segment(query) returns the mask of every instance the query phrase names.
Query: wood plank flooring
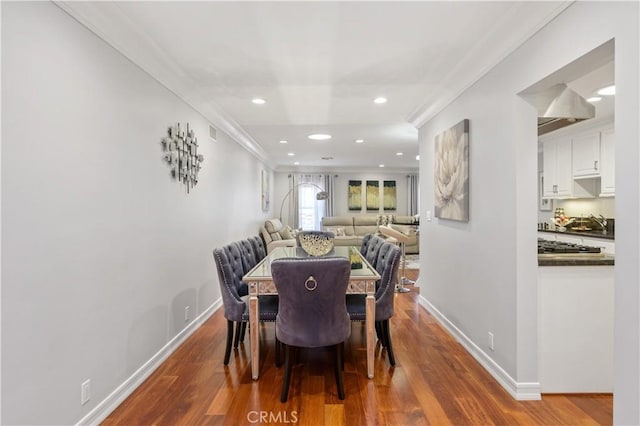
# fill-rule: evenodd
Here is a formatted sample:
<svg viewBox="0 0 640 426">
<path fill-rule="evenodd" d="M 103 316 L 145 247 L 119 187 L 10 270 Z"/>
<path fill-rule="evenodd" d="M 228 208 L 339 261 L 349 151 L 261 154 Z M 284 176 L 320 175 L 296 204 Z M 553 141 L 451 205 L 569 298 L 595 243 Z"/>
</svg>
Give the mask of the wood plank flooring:
<svg viewBox="0 0 640 426">
<path fill-rule="evenodd" d="M 276 368 L 274 360 L 274 324 L 261 324 L 261 378 L 257 381 L 252 381 L 249 360 L 249 337 L 232 355 L 228 367 L 222 364 L 227 326 L 222 311 L 218 311 L 199 329 L 156 371 L 104 421 L 102 425 L 229 425 L 252 424 L 349 425 L 612 425 L 612 395 L 545 395 L 541 401 L 515 401 L 417 302 L 418 289 L 408 286 L 413 292 L 396 295 L 395 315 L 391 320 L 392 339 L 397 365 L 390 367 L 384 348 L 376 347 L 375 379 L 366 378 L 366 353 L 364 324 L 353 323 L 351 337 L 345 348 L 345 401 L 338 400 L 329 350 L 300 351 L 298 361 L 293 370 L 288 403 L 279 401 L 284 368 Z M 414 278 L 419 271 L 407 269 L 407 277 Z"/>
</svg>

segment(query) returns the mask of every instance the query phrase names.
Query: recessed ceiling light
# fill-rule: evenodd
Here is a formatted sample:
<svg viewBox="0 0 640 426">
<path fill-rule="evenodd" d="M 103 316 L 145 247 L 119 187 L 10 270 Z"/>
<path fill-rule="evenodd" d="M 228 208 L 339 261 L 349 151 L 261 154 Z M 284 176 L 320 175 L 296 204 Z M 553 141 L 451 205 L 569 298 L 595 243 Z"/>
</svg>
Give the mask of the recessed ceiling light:
<svg viewBox="0 0 640 426">
<path fill-rule="evenodd" d="M 603 88 L 597 91 L 598 96 L 599 95 L 603 95 L 607 96 L 611 95 L 615 95 L 615 85 L 611 85 Z"/>
<path fill-rule="evenodd" d="M 359 143 L 359 144 L 364 142 L 364 140 L 362 139 L 357 139 L 356 138 L 355 143 Z"/>
<path fill-rule="evenodd" d="M 289 142 L 286 140 L 280 140 L 279 143 L 282 144 L 286 144 Z"/>
<path fill-rule="evenodd" d="M 402 156 L 403 154 L 403 152 L 397 152 L 396 155 L 398 156 Z"/>
<path fill-rule="evenodd" d="M 385 167 L 384 164 L 380 164 L 379 166 L 380 168 L 384 168 Z"/>
<path fill-rule="evenodd" d="M 286 155 L 290 156 L 294 156 L 295 154 L 292 152 L 290 152 Z"/>
<path fill-rule="evenodd" d="M 299 165 L 300 164 L 297 160 L 295 163 L 294 161 L 294 165 Z"/>
<path fill-rule="evenodd" d="M 377 104 L 383 104 L 387 102 L 387 99 L 384 97 L 376 97 L 373 102 Z"/>
<path fill-rule="evenodd" d="M 327 134 L 312 134 L 308 136 L 309 139 L 316 140 L 326 140 L 331 139 L 331 135 Z"/>
<path fill-rule="evenodd" d="M 264 99 L 260 98 L 254 98 L 251 102 L 257 105 L 261 105 L 266 103 L 266 101 Z"/>
<path fill-rule="evenodd" d="M 587 102 L 589 102 L 593 103 L 598 102 L 602 100 L 602 97 L 598 96 L 594 96 L 587 99 Z"/>
<path fill-rule="evenodd" d="M 416 160 L 420 160 L 420 155 L 416 155 L 415 159 L 416 157 Z"/>
</svg>

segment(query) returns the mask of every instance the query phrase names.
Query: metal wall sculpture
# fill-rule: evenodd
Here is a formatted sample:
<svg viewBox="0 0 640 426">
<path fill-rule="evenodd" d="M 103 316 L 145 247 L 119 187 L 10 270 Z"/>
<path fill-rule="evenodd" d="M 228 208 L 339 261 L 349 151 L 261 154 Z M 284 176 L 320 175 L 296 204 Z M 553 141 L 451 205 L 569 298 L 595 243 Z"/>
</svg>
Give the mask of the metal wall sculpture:
<svg viewBox="0 0 640 426">
<path fill-rule="evenodd" d="M 197 153 L 198 143 L 193 130 L 189 128 L 189 123 L 186 124 L 186 131 L 181 131 L 180 122 L 174 127 L 169 127 L 166 136 L 162 139 L 163 151 L 165 152 L 164 159 L 171 168 L 171 176 L 184 184 L 186 188 L 187 194 L 198 182 L 198 173 L 201 168 L 201 164 L 204 159 L 203 155 Z"/>
</svg>

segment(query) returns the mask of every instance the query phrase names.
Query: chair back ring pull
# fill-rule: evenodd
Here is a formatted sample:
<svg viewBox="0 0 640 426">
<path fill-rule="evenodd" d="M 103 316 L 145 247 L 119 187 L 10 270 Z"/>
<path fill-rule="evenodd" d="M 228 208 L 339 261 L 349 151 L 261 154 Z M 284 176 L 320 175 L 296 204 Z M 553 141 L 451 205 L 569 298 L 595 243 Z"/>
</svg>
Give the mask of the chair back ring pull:
<svg viewBox="0 0 640 426">
<path fill-rule="evenodd" d="M 317 284 L 318 285 L 316 280 L 313 276 L 309 276 L 309 278 L 305 281 L 304 285 L 307 290 L 309 291 L 313 291 L 317 288 Z M 312 284 L 312 286 L 309 285 Z"/>
</svg>

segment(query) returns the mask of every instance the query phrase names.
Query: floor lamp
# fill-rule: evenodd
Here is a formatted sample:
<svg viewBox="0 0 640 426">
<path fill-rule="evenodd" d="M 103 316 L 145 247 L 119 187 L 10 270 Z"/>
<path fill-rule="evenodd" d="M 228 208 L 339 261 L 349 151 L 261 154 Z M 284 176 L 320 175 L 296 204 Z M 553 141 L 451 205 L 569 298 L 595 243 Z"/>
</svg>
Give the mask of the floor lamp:
<svg viewBox="0 0 640 426">
<path fill-rule="evenodd" d="M 320 190 L 316 195 L 316 200 L 324 200 L 328 199 L 329 195 L 326 191 L 317 185 L 312 183 L 306 182 L 303 182 L 296 184 L 291 188 L 289 190 L 285 195 L 282 201 L 280 209 L 279 218 L 282 222 L 282 215 L 283 209 L 285 202 L 292 192 L 299 186 L 305 185 L 309 185 L 314 187 Z"/>
<path fill-rule="evenodd" d="M 415 284 L 415 281 L 406 278 L 405 273 L 405 266 L 406 262 L 405 247 L 406 243 L 410 240 L 409 236 L 391 227 L 392 226 L 381 225 L 379 228 L 380 233 L 381 233 L 387 237 L 389 241 L 400 245 L 401 250 L 402 268 L 402 277 L 398 280 L 398 284 L 396 287 L 396 292 L 403 293 L 411 292 L 410 290 L 404 287 L 404 283 Z"/>
</svg>

